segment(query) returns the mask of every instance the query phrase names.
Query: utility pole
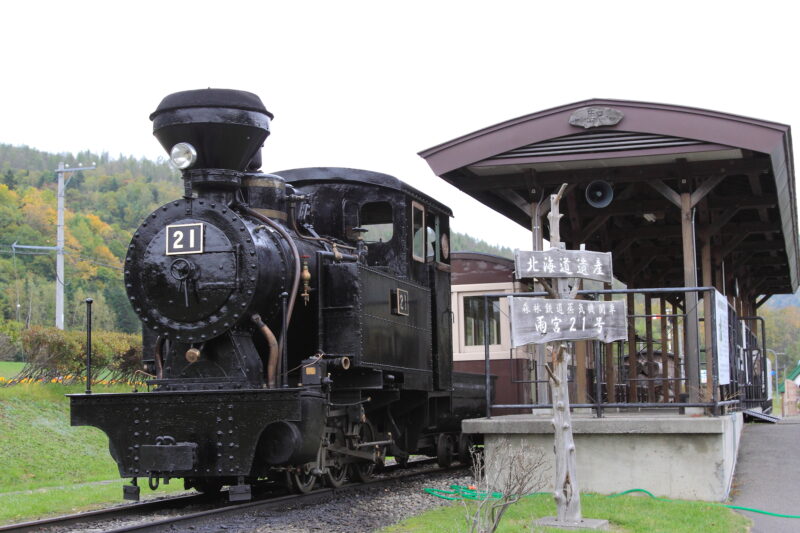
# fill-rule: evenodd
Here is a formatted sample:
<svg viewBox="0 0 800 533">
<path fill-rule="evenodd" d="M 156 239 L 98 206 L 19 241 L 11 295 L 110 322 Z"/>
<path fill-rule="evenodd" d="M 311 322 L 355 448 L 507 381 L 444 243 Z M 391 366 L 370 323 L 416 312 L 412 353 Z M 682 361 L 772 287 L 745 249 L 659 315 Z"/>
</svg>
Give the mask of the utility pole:
<svg viewBox="0 0 800 533">
<path fill-rule="evenodd" d="M 96 168 L 95 164 L 85 167 L 80 166 L 67 168 L 62 161 L 56 170 L 57 178 L 57 208 L 56 279 L 55 306 L 55 327 L 62 330 L 64 329 L 64 252 L 65 230 L 64 222 L 65 200 L 65 190 L 75 171 L 92 170 Z"/>
</svg>

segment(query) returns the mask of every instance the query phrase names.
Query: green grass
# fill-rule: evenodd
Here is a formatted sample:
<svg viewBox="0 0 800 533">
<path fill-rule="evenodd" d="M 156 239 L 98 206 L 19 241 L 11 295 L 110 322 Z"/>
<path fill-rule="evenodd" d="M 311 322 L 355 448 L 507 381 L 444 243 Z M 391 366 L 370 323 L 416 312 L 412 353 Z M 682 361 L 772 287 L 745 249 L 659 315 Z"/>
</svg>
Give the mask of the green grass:
<svg viewBox="0 0 800 533">
<path fill-rule="evenodd" d="M 119 476 L 117 467 L 108 454 L 108 439 L 100 429 L 89 427 L 71 427 L 69 423 L 69 403 L 64 393 L 83 391 L 82 385 L 65 386 L 56 384 L 19 384 L 12 386 L 0 388 L 0 425 L 3 429 L 0 439 L 0 492 L 7 492 L 93 481 L 114 479 Z"/>
<path fill-rule="evenodd" d="M 19 362 L 0 362 L 0 377 L 3 377 L 7 379 L 13 378 L 17 374 L 20 372 L 25 365 L 25 363 Z"/>
<path fill-rule="evenodd" d="M 71 427 L 69 421 L 69 403 L 64 394 L 84 391 L 84 385 L 36 384 L 19 384 L 0 388 L 0 498 L 0 521 L 16 521 L 38 517 L 46 513 L 62 514 L 93 504 L 121 501 L 123 479 L 119 479 L 119 472 L 108 451 L 108 439 L 101 430 L 91 427 Z M 130 386 L 117 385 L 109 387 L 96 386 L 96 392 L 122 392 L 130 390 Z M 78 484 L 116 479 L 112 484 L 74 486 Z M 177 480 L 167 487 L 171 491 L 182 489 L 182 483 Z M 149 489 L 143 488 L 142 495 L 150 493 Z"/>
<path fill-rule="evenodd" d="M 680 501 L 667 502 L 634 495 L 611 498 L 607 496 L 592 494 L 581 494 L 582 514 L 586 518 L 608 519 L 613 531 L 631 533 L 746 533 L 750 523 L 748 519 L 720 505 L 702 502 Z M 457 502 L 450 506 L 433 510 L 382 530 L 383 533 L 446 533 L 466 530 L 465 511 L 462 505 Z M 556 515 L 556 506 L 550 494 L 540 494 L 525 498 L 509 508 L 498 528 L 499 532 L 531 532 L 532 521 L 537 518 Z M 535 532 L 551 532 L 564 530 L 549 528 L 538 528 Z"/>
<path fill-rule="evenodd" d="M 122 490 L 123 480 L 109 484 L 40 488 L 32 492 L 4 494 L 0 492 L 0 524 L 27 521 L 54 515 L 60 515 L 107 507 L 111 503 L 122 504 Z M 143 499 L 182 491 L 183 487 L 181 480 L 173 480 L 171 484 L 165 487 L 161 487 L 156 491 L 151 491 L 140 484 Z"/>
</svg>

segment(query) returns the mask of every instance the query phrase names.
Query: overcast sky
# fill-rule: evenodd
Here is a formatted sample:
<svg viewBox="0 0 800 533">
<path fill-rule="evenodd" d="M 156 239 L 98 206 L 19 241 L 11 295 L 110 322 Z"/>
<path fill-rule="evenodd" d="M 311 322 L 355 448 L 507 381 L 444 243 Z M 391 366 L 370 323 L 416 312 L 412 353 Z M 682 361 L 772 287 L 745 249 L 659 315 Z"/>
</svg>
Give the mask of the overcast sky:
<svg viewBox="0 0 800 533">
<path fill-rule="evenodd" d="M 530 233 L 489 210 L 436 177 L 416 152 L 481 128 L 522 115 L 593 97 L 629 99 L 700 107 L 795 125 L 799 116 L 797 70 L 800 37 L 793 2 L 603 2 L 405 1 L 251 2 L 226 1 L 48 2 L 14 0 L 0 3 L 0 95 L 0 143 L 29 146 L 51 152 L 93 151 L 155 158 L 164 154 L 152 135 L 148 116 L 164 96 L 175 91 L 208 87 L 244 89 L 258 94 L 275 117 L 264 151 L 264 171 L 310 166 L 346 166 L 382 171 L 398 177 L 454 208 L 453 228 L 494 243 L 530 249 Z"/>
</svg>

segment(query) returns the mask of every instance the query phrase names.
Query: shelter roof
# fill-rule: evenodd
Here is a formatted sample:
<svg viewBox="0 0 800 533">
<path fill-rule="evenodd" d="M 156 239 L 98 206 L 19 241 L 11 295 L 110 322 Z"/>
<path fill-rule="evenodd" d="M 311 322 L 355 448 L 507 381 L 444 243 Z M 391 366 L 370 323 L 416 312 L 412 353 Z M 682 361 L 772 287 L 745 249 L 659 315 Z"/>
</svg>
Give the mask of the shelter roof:
<svg viewBox="0 0 800 533">
<path fill-rule="evenodd" d="M 523 226 L 531 227 L 532 204 L 544 199 L 563 183 L 569 184 L 562 210 L 561 236 L 570 249 L 584 243 L 588 249 L 614 252 L 615 277 L 633 286 L 683 286 L 681 247 L 680 193 L 689 192 L 693 199 L 696 240 L 710 239 L 715 269 L 723 271 L 727 283 L 739 282 L 755 294 L 792 293 L 798 287 L 800 263 L 791 134 L 787 125 L 697 108 L 609 99 L 591 99 L 523 116 L 466 135 L 420 152 L 433 171 L 446 181 Z M 593 208 L 585 197 L 585 188 L 594 180 L 604 180 L 612 186 L 614 199 L 607 207 Z"/>
</svg>

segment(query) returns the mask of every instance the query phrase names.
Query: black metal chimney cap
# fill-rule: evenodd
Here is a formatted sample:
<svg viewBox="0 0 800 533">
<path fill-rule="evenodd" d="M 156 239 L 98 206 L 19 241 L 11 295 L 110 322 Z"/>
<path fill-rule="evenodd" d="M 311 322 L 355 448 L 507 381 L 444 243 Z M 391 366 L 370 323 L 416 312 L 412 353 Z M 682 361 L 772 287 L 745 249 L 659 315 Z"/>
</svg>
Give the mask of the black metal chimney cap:
<svg viewBox="0 0 800 533">
<path fill-rule="evenodd" d="M 178 92 L 167 95 L 149 117 L 151 121 L 160 114 L 172 110 L 190 108 L 208 108 L 219 107 L 259 112 L 267 115 L 271 119 L 275 118 L 273 114 L 267 110 L 259 97 L 255 94 L 246 91 L 227 89 L 215 89 L 210 88 Z"/>
</svg>

